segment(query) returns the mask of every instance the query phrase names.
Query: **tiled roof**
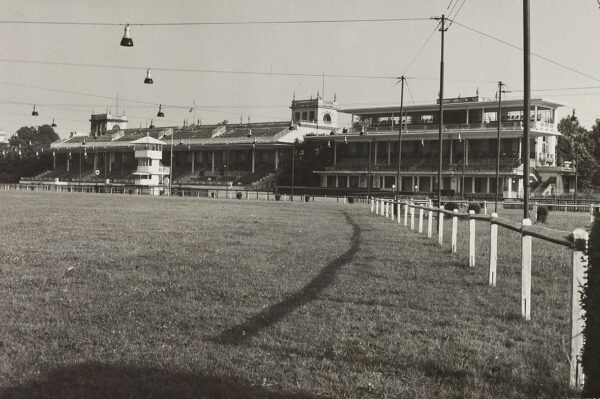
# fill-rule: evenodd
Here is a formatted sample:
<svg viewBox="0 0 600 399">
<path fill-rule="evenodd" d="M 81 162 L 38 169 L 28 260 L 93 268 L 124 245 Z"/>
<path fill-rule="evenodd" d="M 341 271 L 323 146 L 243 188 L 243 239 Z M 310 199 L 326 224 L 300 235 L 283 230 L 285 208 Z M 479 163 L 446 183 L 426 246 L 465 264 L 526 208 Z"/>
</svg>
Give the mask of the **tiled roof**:
<svg viewBox="0 0 600 399">
<path fill-rule="evenodd" d="M 89 143 L 96 143 L 111 142 L 115 144 L 120 143 L 126 144 L 149 135 L 149 136 L 167 143 L 171 140 L 171 136 L 166 129 L 172 129 L 173 133 L 172 139 L 176 142 L 183 143 L 187 140 L 199 141 L 203 144 L 244 144 L 253 142 L 264 143 L 274 142 L 288 131 L 289 122 L 277 122 L 242 124 L 211 125 L 180 127 L 166 127 L 123 129 L 115 136 L 113 132 L 99 137 L 79 136 L 65 140 L 62 144 L 76 144 L 85 141 Z"/>
</svg>

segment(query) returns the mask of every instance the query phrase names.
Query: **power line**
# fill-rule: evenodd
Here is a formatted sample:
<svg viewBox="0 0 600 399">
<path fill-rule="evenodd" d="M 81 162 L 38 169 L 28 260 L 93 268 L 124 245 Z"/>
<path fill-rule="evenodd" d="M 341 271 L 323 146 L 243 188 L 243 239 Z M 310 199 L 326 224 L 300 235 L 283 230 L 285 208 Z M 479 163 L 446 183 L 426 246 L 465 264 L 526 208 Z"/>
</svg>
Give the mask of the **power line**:
<svg viewBox="0 0 600 399">
<path fill-rule="evenodd" d="M 450 28 L 453 22 L 452 19 L 455 19 L 460 12 L 466 1 L 467 0 L 463 0 L 460 6 L 457 11 L 454 15 L 450 21 L 448 28 Z"/>
<path fill-rule="evenodd" d="M 439 25 L 439 22 L 427 39 L 423 44 L 419 50 L 412 59 L 406 68 L 403 74 L 406 74 L 409 70 L 410 68 L 419 56 L 432 38 L 434 34 L 437 30 Z"/>
<path fill-rule="evenodd" d="M 197 73 L 239 74 L 244 75 L 269 76 L 275 75 L 278 76 L 293 76 L 314 77 L 323 78 L 321 77 L 343 78 L 395 80 L 399 77 L 388 75 L 389 76 L 379 75 L 361 75 L 326 73 L 282 72 L 250 71 L 215 69 L 202 69 L 180 68 L 156 67 L 150 67 L 154 71 Z M 138 66 L 116 65 L 88 63 L 80 63 L 56 61 L 30 60 L 16 59 L 0 59 L 0 62 L 13 63 L 22 63 L 38 65 L 45 65 L 68 66 L 96 68 L 147 71 L 147 67 Z M 497 82 L 494 80 L 487 81 L 468 79 L 454 79 L 448 78 L 447 81 L 482 82 Z M 413 76 L 405 78 L 416 80 L 437 80 L 437 78 L 432 78 Z M 425 46 L 424 45 L 408 67 L 410 67 Z M 425 44 L 429 41 L 435 32 L 434 30 Z"/>
<path fill-rule="evenodd" d="M 541 55 L 531 52 L 529 53 L 536 57 L 555 65 L 576 73 L 594 80 L 600 82 L 600 78 L 591 75 L 576 69 L 553 60 Z M 481 31 L 458 22 L 453 20 L 453 22 L 462 27 L 476 33 L 514 48 L 524 52 L 523 48 L 491 35 Z"/>
<path fill-rule="evenodd" d="M 532 89 L 531 91 L 539 92 L 552 91 L 576 90 L 578 90 L 600 89 L 600 86 L 580 86 L 578 87 L 570 87 L 554 88 L 550 88 Z M 516 92 L 523 92 L 523 89 L 515 88 L 511 91 Z"/>
<path fill-rule="evenodd" d="M 270 76 L 293 76 L 316 77 L 346 78 L 369 79 L 396 79 L 395 76 L 359 75 L 327 73 L 309 73 L 293 72 L 251 71 L 235 70 L 213 69 L 174 68 L 162 67 L 150 67 L 154 71 L 178 72 L 199 73 L 232 74 L 247 75 Z M 18 59 L 0 59 L 0 62 L 11 63 L 39 64 L 44 65 L 72 66 L 111 69 L 133 70 L 144 71 L 148 69 L 147 67 L 137 66 L 116 65 L 88 63 L 82 63 L 55 61 L 30 60 Z"/>
<path fill-rule="evenodd" d="M 415 103 L 412 93 L 408 84 L 408 80 L 405 80 L 408 91 L 411 98 L 412 104 L 415 105 Z"/>
<path fill-rule="evenodd" d="M 67 94 L 84 96 L 89 97 L 116 100 L 116 97 L 107 96 L 81 92 L 59 89 L 37 86 L 16 83 L 10 82 L 0 81 L 0 84 L 43 90 L 54 92 L 58 92 Z M 161 105 L 165 108 L 184 109 L 190 109 L 190 105 L 179 105 L 163 103 L 158 103 L 132 99 L 119 97 L 120 101 L 130 102 L 134 103 L 157 106 Z M 195 108 L 208 112 L 224 114 L 239 115 L 239 112 L 223 111 L 201 107 L 196 105 Z M 277 119 L 277 117 L 263 115 L 252 113 L 249 115 L 266 119 Z M 24 103 L 24 105 L 30 105 L 34 102 L 30 103 Z"/>
<path fill-rule="evenodd" d="M 296 20 L 278 20 L 270 21 L 266 20 L 246 21 L 202 21 L 180 22 L 162 22 L 154 23 L 150 22 L 146 23 L 116 22 L 99 22 L 85 21 L 81 22 L 69 21 L 35 21 L 13 20 L 0 20 L 0 24 L 48 25 L 64 25 L 87 26 L 122 26 L 126 25 L 135 26 L 201 26 L 228 25 L 285 25 L 308 24 L 352 23 L 389 22 L 414 21 L 422 21 L 429 20 L 429 18 L 402 18 L 399 17 L 395 18 L 382 18 L 344 19 Z"/>
<path fill-rule="evenodd" d="M 456 1 L 452 7 L 449 13 L 448 12 L 448 16 L 450 16 L 454 10 L 456 6 L 457 5 L 459 0 L 456 0 Z"/>
<path fill-rule="evenodd" d="M 450 8 L 450 7 L 455 0 L 451 0 L 450 1 L 446 9 L 445 14 L 449 15 L 448 11 Z M 457 1 L 459 0 L 456 0 Z"/>
</svg>

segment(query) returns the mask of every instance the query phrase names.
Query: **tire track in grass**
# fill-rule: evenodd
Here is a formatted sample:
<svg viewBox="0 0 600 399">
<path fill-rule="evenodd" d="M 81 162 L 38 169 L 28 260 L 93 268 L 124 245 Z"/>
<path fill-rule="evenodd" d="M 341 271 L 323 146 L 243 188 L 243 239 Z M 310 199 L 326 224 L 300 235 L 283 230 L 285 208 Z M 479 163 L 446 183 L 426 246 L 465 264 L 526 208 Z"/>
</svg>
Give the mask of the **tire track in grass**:
<svg viewBox="0 0 600 399">
<path fill-rule="evenodd" d="M 319 294 L 323 291 L 330 285 L 341 268 L 353 259 L 358 250 L 361 236 L 361 227 L 345 212 L 343 212 L 347 223 L 351 225 L 353 229 L 353 233 L 350 241 L 350 248 L 345 252 L 330 262 L 306 285 L 301 290 L 280 302 L 274 304 L 242 323 L 229 328 L 225 330 L 214 339 L 215 342 L 225 344 L 240 345 L 257 334 L 262 330 L 279 321 L 292 312 L 317 298 Z"/>
</svg>

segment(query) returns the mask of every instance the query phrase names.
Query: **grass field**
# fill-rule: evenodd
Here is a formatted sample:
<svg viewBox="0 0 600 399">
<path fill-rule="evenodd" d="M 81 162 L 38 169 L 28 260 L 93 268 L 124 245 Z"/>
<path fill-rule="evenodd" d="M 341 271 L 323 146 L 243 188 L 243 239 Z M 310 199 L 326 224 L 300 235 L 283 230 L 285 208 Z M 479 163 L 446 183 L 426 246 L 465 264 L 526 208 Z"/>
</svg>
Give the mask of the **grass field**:
<svg viewBox="0 0 600 399">
<path fill-rule="evenodd" d="M 497 288 L 487 287 L 488 223 L 477 222 L 477 266 L 467 268 L 468 223 L 459 223 L 459 254 L 449 254 L 450 223 L 446 223 L 444 247 L 381 217 L 373 216 L 365 205 L 266 202 L 0 191 L 2 244 L 0 254 L 0 396 L 66 398 L 97 397 L 304 398 L 565 397 L 568 372 L 569 292 L 569 250 L 533 239 L 532 321 L 520 320 L 520 236 L 499 228 L 499 249 Z M 548 226 L 568 230 L 588 224 L 588 214 L 550 212 Z M 506 211 L 504 215 L 518 220 L 521 211 Z"/>
</svg>

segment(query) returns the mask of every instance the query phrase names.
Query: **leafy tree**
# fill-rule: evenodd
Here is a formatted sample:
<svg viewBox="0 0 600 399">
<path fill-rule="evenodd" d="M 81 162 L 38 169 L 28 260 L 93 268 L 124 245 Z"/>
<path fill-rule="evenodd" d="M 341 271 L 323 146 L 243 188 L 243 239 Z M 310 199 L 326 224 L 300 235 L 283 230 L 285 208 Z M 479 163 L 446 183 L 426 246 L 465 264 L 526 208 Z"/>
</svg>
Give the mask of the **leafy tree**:
<svg viewBox="0 0 600 399">
<path fill-rule="evenodd" d="M 330 165 L 333 155 L 333 144 L 329 147 L 326 142 L 306 141 L 300 143 L 297 139 L 294 145 L 295 160 L 294 161 L 294 186 L 320 186 L 320 175 L 313 173 L 316 170 L 321 170 Z M 280 176 L 278 182 L 279 185 L 291 185 L 291 173 L 292 169 L 291 148 L 284 156 L 281 161 L 281 167 L 287 171 Z"/>
<path fill-rule="evenodd" d="M 590 139 L 593 144 L 593 148 L 591 151 L 596 162 L 600 164 L 600 119 L 596 119 L 595 123 L 592 128 L 590 132 Z M 600 166 L 596 171 L 592 179 L 594 186 L 600 186 Z"/>
<path fill-rule="evenodd" d="M 600 158 L 596 158 L 596 152 L 600 150 L 599 146 L 594 139 L 594 135 L 580 125 L 578 119 L 574 117 L 565 117 L 559 122 L 558 129 L 562 136 L 558 137 L 556 152 L 558 162 L 562 163 L 566 161 L 573 162 L 573 166 L 577 168 L 579 188 L 589 188 L 593 185 L 594 179 L 599 170 L 599 164 Z M 599 126 L 597 122 L 595 127 Z"/>
<path fill-rule="evenodd" d="M 585 311 L 584 344 L 583 350 L 582 363 L 585 374 L 584 389 L 583 393 L 585 397 L 596 397 L 600 396 L 600 216 L 598 216 L 592 227 L 588 249 L 589 263 L 586 271 L 587 279 L 587 284 L 583 289 L 582 306 Z"/>
<path fill-rule="evenodd" d="M 18 182 L 21 177 L 27 177 L 34 176 L 52 167 L 52 158 L 50 148 L 50 144 L 60 138 L 51 126 L 47 125 L 43 125 L 37 129 L 34 127 L 20 127 L 9 140 L 8 145 L 3 145 L 0 151 L 0 182 Z"/>
</svg>

